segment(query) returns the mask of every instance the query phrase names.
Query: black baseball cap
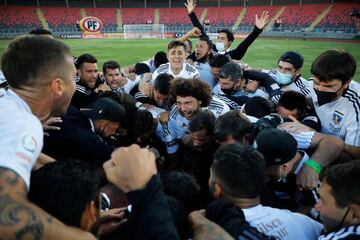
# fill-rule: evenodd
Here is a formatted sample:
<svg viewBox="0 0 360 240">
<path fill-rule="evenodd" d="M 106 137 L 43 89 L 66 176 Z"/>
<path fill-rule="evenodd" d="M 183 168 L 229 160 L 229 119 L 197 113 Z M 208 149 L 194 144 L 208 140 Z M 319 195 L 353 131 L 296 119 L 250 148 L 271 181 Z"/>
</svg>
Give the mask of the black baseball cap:
<svg viewBox="0 0 360 240">
<path fill-rule="evenodd" d="M 285 163 L 289 161 L 294 158 L 297 152 L 297 142 L 293 136 L 288 133 L 275 128 L 265 129 L 258 134 L 255 140 L 254 146 L 257 150 L 263 154 L 266 161 L 267 166 L 280 165 Z"/>
<path fill-rule="evenodd" d="M 93 120 L 98 120 L 102 119 L 114 122 L 121 122 L 125 119 L 126 113 L 124 107 L 117 102 L 112 99 L 104 97 L 97 100 L 93 106 L 93 108 L 89 111 L 87 115 Z"/>
</svg>

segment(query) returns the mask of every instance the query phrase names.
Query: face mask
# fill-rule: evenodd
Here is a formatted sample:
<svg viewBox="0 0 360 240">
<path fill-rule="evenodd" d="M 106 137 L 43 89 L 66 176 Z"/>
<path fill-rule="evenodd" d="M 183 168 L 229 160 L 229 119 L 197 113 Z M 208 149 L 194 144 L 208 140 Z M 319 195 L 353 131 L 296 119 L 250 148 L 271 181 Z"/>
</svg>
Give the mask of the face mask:
<svg viewBox="0 0 360 240">
<path fill-rule="evenodd" d="M 224 43 L 220 42 L 216 42 L 216 48 L 218 52 L 223 52 L 225 49 Z"/>
<path fill-rule="evenodd" d="M 337 97 L 337 93 L 340 89 L 338 91 L 334 92 L 330 92 L 320 91 L 314 88 L 314 90 L 317 96 L 319 106 L 320 106 L 327 103 L 331 102 Z"/>
<path fill-rule="evenodd" d="M 291 74 L 287 74 L 281 73 L 278 71 L 277 71 L 275 76 L 275 80 L 278 84 L 285 85 L 290 83 L 292 79 L 291 78 Z"/>
</svg>

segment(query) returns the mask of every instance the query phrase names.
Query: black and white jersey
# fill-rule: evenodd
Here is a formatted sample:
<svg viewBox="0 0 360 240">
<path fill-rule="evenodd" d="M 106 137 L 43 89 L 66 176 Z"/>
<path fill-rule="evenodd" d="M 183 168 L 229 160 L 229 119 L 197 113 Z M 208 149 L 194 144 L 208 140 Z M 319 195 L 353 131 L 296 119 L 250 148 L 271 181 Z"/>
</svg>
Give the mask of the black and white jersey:
<svg viewBox="0 0 360 240">
<path fill-rule="evenodd" d="M 289 91 L 294 91 L 302 94 L 305 96 L 309 96 L 310 94 L 310 86 L 309 81 L 304 78 L 300 75 L 298 75 L 295 80 L 290 83 L 291 84 L 284 85 L 280 85 L 281 89 L 282 92 Z M 262 70 L 262 71 L 267 73 L 275 79 L 276 74 L 277 70 L 275 69 L 271 69 L 273 70 Z"/>
<path fill-rule="evenodd" d="M 356 226 L 351 226 L 345 227 L 336 232 L 333 232 L 326 234 L 321 235 L 318 239 L 319 240 L 349 240 L 360 239 L 360 225 L 354 225 Z"/>
<path fill-rule="evenodd" d="M 163 73 L 167 73 L 171 75 L 175 78 L 179 78 L 190 79 L 195 78 L 199 79 L 200 78 L 200 74 L 196 68 L 191 65 L 187 63 L 185 63 L 184 62 L 183 67 L 179 74 L 175 75 L 172 71 L 170 65 L 170 63 L 166 63 L 159 66 L 160 67 L 156 69 L 152 75 L 152 78 L 151 83 L 154 84 L 156 78 L 159 74 Z"/>
<path fill-rule="evenodd" d="M 164 136 L 161 137 L 166 144 L 168 153 L 171 154 L 176 152 L 178 148 L 177 140 L 189 132 L 188 128 L 190 120 L 181 115 L 178 110 L 176 104 L 171 111 L 169 116 L 169 120 L 167 124 L 163 125 L 163 132 Z M 202 109 L 207 109 L 211 111 L 214 115 L 217 118 L 230 110 L 229 106 L 225 103 L 217 98 L 213 96 L 208 106 Z"/>
<path fill-rule="evenodd" d="M 313 88 L 313 83 L 314 82 L 310 81 L 311 87 L 311 97 L 313 101 L 315 110 L 320 120 L 321 124 L 321 132 L 328 134 L 334 135 L 338 136 L 346 142 L 344 143 L 354 146 L 360 147 L 360 84 L 354 81 L 351 81 L 348 88 L 338 100 L 318 106 L 317 96 Z"/>
<path fill-rule="evenodd" d="M 94 91 L 100 84 L 104 84 L 105 80 L 102 78 L 98 77 L 96 84 L 94 88 L 90 88 L 84 83 L 80 80 L 80 77 L 76 76 L 76 88 L 75 92 L 71 101 L 71 104 L 80 109 L 81 108 L 87 108 L 97 100 L 98 93 L 94 92 Z"/>
</svg>

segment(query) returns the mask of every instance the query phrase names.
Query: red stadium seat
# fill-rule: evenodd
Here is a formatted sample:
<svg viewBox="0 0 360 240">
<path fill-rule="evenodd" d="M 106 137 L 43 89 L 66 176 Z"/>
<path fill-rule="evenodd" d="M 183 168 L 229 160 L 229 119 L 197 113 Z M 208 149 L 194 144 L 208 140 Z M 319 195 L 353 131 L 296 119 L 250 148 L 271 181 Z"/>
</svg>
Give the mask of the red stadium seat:
<svg viewBox="0 0 360 240">
<path fill-rule="evenodd" d="M 1 6 L 0 9 L 0 27 L 5 28 L 37 28 L 41 27 L 41 24 L 39 19 L 36 13 L 36 8 L 34 7 L 12 6 Z"/>
<path fill-rule="evenodd" d="M 80 14 L 80 8 L 66 8 L 60 7 L 62 8 L 54 7 L 43 7 L 41 8 L 45 17 L 46 18 L 50 28 L 74 28 L 75 26 L 76 21 L 80 21 L 82 18 Z"/>
<path fill-rule="evenodd" d="M 155 9 L 153 8 L 123 8 L 121 9 L 122 19 L 122 23 L 125 24 L 146 24 L 149 20 L 153 21 L 154 19 L 154 15 Z"/>
</svg>

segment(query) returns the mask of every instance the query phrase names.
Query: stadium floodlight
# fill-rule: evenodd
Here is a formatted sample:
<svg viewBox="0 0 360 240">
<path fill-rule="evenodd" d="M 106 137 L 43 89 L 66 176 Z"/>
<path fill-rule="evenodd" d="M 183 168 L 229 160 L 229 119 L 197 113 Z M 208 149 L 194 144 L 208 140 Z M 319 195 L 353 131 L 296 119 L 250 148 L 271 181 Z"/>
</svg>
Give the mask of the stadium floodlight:
<svg viewBox="0 0 360 240">
<path fill-rule="evenodd" d="M 128 24 L 130 25 L 125 25 L 123 26 L 124 32 L 124 37 L 125 39 L 144 38 L 165 38 L 165 28 L 164 24 Z"/>
</svg>

